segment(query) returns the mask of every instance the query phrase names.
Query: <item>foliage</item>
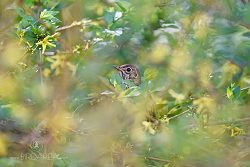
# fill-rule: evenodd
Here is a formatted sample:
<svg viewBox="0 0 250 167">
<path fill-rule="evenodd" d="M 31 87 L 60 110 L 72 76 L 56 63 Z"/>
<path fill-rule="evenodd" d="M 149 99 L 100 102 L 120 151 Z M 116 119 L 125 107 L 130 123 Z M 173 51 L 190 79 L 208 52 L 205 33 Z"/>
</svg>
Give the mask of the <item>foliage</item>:
<svg viewBox="0 0 250 167">
<path fill-rule="evenodd" d="M 0 133 L 0 166 L 52 166 L 56 167 L 93 166 L 248 166 L 250 162 L 249 142 L 250 74 L 250 5 L 247 1 L 227 0 L 216 1 L 204 0 L 135 0 L 59 0 L 18 0 L 14 2 L 3 0 L 0 4 L 1 8 L 0 15 Z M 142 82 L 138 87 L 129 80 L 123 80 L 112 65 L 133 64 L 139 68 Z"/>
</svg>

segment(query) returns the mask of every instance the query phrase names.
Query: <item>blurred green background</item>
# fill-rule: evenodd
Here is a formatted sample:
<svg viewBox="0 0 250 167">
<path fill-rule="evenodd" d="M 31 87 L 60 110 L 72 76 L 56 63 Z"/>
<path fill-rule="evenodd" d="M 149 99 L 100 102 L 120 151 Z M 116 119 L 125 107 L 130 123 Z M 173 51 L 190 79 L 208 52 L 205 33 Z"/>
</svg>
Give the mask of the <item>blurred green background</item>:
<svg viewBox="0 0 250 167">
<path fill-rule="evenodd" d="M 249 132 L 250 112 L 250 2 L 242 0 L 107 0 L 0 0 L 0 11 L 0 167 L 32 166 L 55 167 L 138 167 L 142 166 L 155 167 L 250 167 L 250 136 Z M 141 85 L 125 89 L 121 78 L 112 65 L 133 64 L 137 66 L 143 79 Z"/>
</svg>

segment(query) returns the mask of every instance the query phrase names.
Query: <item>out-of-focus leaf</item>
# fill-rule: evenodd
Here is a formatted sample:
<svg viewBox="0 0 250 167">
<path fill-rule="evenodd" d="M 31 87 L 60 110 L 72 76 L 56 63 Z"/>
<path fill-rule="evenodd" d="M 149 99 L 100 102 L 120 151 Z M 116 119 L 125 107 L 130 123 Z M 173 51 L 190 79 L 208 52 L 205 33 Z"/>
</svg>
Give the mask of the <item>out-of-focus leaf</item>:
<svg viewBox="0 0 250 167">
<path fill-rule="evenodd" d="M 132 97 L 139 96 L 141 93 L 138 88 L 139 87 L 132 87 L 130 88 L 131 90 L 127 95 L 126 93 L 125 97 Z"/>
<path fill-rule="evenodd" d="M 40 15 L 40 19 L 50 22 L 58 23 L 61 22 L 56 16 L 59 12 L 57 11 L 53 11 L 43 10 Z"/>
<path fill-rule="evenodd" d="M 245 133 L 244 129 L 237 127 L 233 127 L 229 126 L 228 129 L 230 132 L 230 136 L 233 137 L 245 134 Z"/>
<path fill-rule="evenodd" d="M 153 127 L 152 123 L 151 122 L 143 121 L 142 124 L 144 126 L 145 130 L 149 132 L 150 134 L 155 135 L 156 132 L 154 128 Z"/>
<path fill-rule="evenodd" d="M 7 136 L 1 133 L 0 134 L 0 155 L 1 157 L 6 156 L 8 152 L 7 147 Z"/>
<path fill-rule="evenodd" d="M 116 1 L 116 4 L 120 7 L 123 12 L 124 12 L 128 11 L 131 6 L 131 4 L 127 1 L 120 0 Z"/>
<path fill-rule="evenodd" d="M 234 98 L 233 97 L 233 92 L 231 88 L 229 86 L 227 89 L 227 97 L 230 99 Z"/>
<path fill-rule="evenodd" d="M 147 68 L 144 72 L 144 77 L 146 81 L 153 80 L 156 76 L 157 78 L 158 72 L 158 70 L 154 68 Z"/>
<path fill-rule="evenodd" d="M 4 104 L 1 100 L 0 102 L 0 121 L 4 119 L 7 119 L 11 117 L 11 110 L 10 105 L 6 104 Z"/>
<path fill-rule="evenodd" d="M 107 23 L 109 24 L 113 23 L 115 15 L 115 13 L 113 10 L 112 12 L 106 11 L 104 14 L 104 18 Z"/>
</svg>

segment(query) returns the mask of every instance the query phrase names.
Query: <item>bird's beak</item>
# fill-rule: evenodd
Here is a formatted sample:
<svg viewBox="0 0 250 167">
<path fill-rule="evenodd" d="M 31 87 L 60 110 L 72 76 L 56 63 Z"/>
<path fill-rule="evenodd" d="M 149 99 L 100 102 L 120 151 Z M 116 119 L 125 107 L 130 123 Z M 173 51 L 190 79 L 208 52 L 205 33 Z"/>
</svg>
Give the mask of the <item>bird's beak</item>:
<svg viewBox="0 0 250 167">
<path fill-rule="evenodd" d="M 120 70 L 119 66 L 117 66 L 113 65 L 113 66 L 116 70 L 120 71 Z"/>
</svg>

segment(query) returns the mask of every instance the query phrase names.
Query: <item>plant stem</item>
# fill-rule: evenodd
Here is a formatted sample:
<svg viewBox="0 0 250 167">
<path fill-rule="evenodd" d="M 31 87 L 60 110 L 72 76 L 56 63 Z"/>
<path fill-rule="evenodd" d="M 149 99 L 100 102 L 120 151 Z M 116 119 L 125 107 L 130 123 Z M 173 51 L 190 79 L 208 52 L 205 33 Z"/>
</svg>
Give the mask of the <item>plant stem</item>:
<svg viewBox="0 0 250 167">
<path fill-rule="evenodd" d="M 186 110 L 177 115 L 174 116 L 169 118 L 169 120 L 176 118 L 189 112 L 190 112 L 190 109 Z"/>
<path fill-rule="evenodd" d="M 155 157 L 146 157 L 146 159 L 157 161 L 166 163 L 170 163 L 170 161 L 168 160 L 163 159 Z"/>
<path fill-rule="evenodd" d="M 38 68 L 39 66 L 39 71 L 40 75 L 41 85 L 43 85 L 43 75 L 42 70 L 43 60 L 42 55 L 42 51 L 43 50 L 39 49 L 39 63 Z"/>
<path fill-rule="evenodd" d="M 57 28 L 56 31 L 57 32 L 63 31 L 67 29 L 73 28 L 74 27 L 79 26 L 85 24 L 81 21 L 76 22 L 78 21 L 74 21 L 72 24 Z"/>
</svg>

